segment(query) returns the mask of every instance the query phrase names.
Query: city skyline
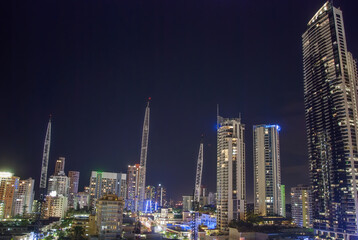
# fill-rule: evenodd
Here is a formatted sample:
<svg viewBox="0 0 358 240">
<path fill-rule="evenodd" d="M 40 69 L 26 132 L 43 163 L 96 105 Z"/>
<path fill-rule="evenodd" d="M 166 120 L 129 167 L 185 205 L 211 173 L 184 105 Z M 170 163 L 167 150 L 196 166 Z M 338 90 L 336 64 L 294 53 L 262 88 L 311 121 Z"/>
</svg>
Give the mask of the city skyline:
<svg viewBox="0 0 358 240">
<path fill-rule="evenodd" d="M 289 187 L 301 184 L 308 184 L 308 161 L 304 120 L 301 36 L 308 21 L 325 1 L 303 1 L 304 6 L 297 6 L 294 32 L 283 36 L 284 40 L 292 33 L 294 41 L 282 45 L 291 51 L 287 54 L 280 53 L 281 44 L 273 45 L 278 57 L 270 57 L 271 50 L 259 46 L 260 31 L 266 33 L 268 44 L 283 35 L 276 26 L 271 30 L 278 35 L 271 39 L 258 23 L 260 10 L 254 23 L 259 31 L 255 33 L 244 21 L 245 13 L 237 17 L 231 8 L 246 7 L 253 12 L 253 6 L 248 3 L 220 3 L 217 15 L 213 13 L 215 4 L 209 2 L 202 14 L 207 18 L 213 14 L 219 21 L 218 26 L 211 22 L 215 34 L 210 34 L 206 24 L 203 29 L 198 26 L 192 27 L 186 36 L 182 29 L 164 30 L 171 27 L 154 25 L 153 33 L 148 33 L 150 46 L 156 46 L 155 41 L 164 42 L 157 35 L 165 37 L 166 30 L 172 34 L 168 46 L 146 54 L 145 42 L 141 42 L 135 34 L 126 41 L 134 40 L 138 41 L 132 48 L 140 46 L 144 54 L 143 58 L 129 58 L 134 66 L 127 78 L 112 69 L 127 67 L 122 58 L 113 57 L 109 47 L 104 47 L 105 41 L 101 42 L 99 49 L 105 48 L 105 55 L 101 61 L 96 61 L 85 54 L 99 54 L 95 42 L 99 39 L 91 34 L 84 46 L 70 45 L 75 51 L 75 60 L 68 64 L 79 64 L 73 67 L 62 63 L 71 55 L 67 49 L 63 55 L 56 51 L 54 61 L 37 43 L 29 42 L 44 55 L 44 59 L 50 59 L 49 63 L 44 63 L 42 58 L 30 63 L 32 52 L 24 42 L 13 40 L 14 47 L 20 48 L 13 53 L 12 74 L 13 83 L 5 83 L 3 96 L 8 101 L 1 103 L 7 117 L 0 121 L 0 130 L 4 133 L 0 139 L 0 159 L 3 164 L 0 170 L 9 170 L 23 179 L 33 177 L 37 188 L 39 181 L 43 143 L 48 114 L 52 113 L 52 139 L 48 175 L 52 174 L 56 159 L 61 156 L 66 157 L 66 169 L 81 172 L 80 189 L 87 184 L 92 170 L 126 172 L 126 166 L 139 163 L 139 154 L 144 105 L 147 98 L 152 97 L 151 133 L 148 152 L 147 185 L 156 185 L 160 182 L 167 187 L 169 196 L 179 199 L 182 195 L 191 194 L 195 177 L 196 150 L 201 134 L 205 135 L 205 160 L 202 183 L 214 192 L 216 188 L 216 150 L 215 107 L 218 102 L 224 117 L 236 117 L 242 112 L 242 123 L 246 125 L 246 140 L 247 194 L 249 203 L 253 201 L 253 165 L 252 126 L 261 123 L 279 124 L 282 128 L 280 139 L 281 147 L 282 183 Z M 352 43 L 358 41 L 358 33 L 352 25 L 357 21 L 352 10 L 355 3 L 347 1 L 336 3 L 344 12 L 348 47 L 354 56 L 358 56 L 358 47 Z M 183 62 L 190 57 L 187 49 L 182 56 L 178 51 L 170 50 L 180 43 L 174 40 L 175 33 L 183 33 L 190 41 L 191 37 L 198 37 L 201 41 L 193 45 L 188 43 L 179 46 L 192 49 L 196 61 Z M 39 31 L 48 25 L 35 18 L 29 22 L 42 23 L 40 27 L 29 26 L 25 31 L 35 30 L 36 35 L 31 35 L 32 41 L 47 36 L 53 40 L 54 36 L 49 32 L 49 36 Z M 258 51 L 251 56 L 236 44 L 244 44 L 248 41 L 244 36 L 251 33 Z M 256 60 L 261 63 L 262 72 L 268 71 L 267 76 L 252 72 Z M 291 28 L 275 16 L 265 15 L 273 23 L 281 23 L 286 31 Z M 169 56 L 166 52 L 179 56 L 179 60 L 166 63 L 162 60 Z M 69 41 L 63 32 L 60 41 L 54 41 L 55 46 L 63 47 L 63 43 Z M 171 4 L 162 5 L 162 11 L 168 10 L 179 15 Z M 210 53 L 221 60 L 206 60 L 194 69 L 195 63 L 211 57 Z M 286 3 L 278 9 L 293 12 L 292 6 Z M 134 24 L 139 27 L 144 23 L 144 19 L 137 17 Z M 110 41 L 111 45 L 119 55 L 122 48 Z M 95 30 L 107 36 L 113 29 Z M 20 53 L 24 54 L 30 60 L 16 60 Z M 296 64 L 294 68 L 282 61 L 280 57 Z M 176 78 L 180 69 L 172 66 L 184 66 L 185 71 Z M 196 18 L 195 14 L 181 8 L 189 14 L 189 18 Z M 227 87 L 248 89 L 237 92 Z M 219 49 L 207 54 L 207 47 Z M 145 65 L 151 58 L 155 59 L 153 65 Z M 277 7 L 277 4 L 266 4 L 261 7 Z M 203 30 L 200 35 L 193 34 L 198 28 Z M 157 17 L 153 14 L 149 18 L 155 22 Z M 293 53 L 295 61 L 290 61 L 289 55 Z M 24 88 L 17 89 L 17 84 L 24 84 Z M 44 64 L 43 74 L 39 68 L 40 64 Z M 116 17 L 114 13 L 110 11 L 109 18 Z M 13 23 L 19 28 L 20 19 Z M 101 20 L 104 27 L 109 20 Z M 297 174 L 296 169 L 307 172 Z M 70 15 L 75 22 L 83 23 Z M 23 9 L 18 9 L 24 13 L 31 14 Z M 92 71 L 91 65 L 99 66 Z M 172 20 L 169 15 L 164 15 L 168 20 Z M 15 102 L 12 95 L 19 97 Z M 133 52 L 140 55 L 140 49 Z M 141 68 L 145 73 L 136 72 Z M 55 25 L 61 30 L 63 25 Z M 89 30 L 80 34 L 90 34 Z M 132 56 L 127 51 L 124 56 Z M 152 71 L 148 70 L 149 66 L 154 67 Z M 73 27 L 72 33 L 79 29 Z M 20 34 L 16 28 L 14 34 Z M 204 39 L 214 37 L 212 41 Z M 143 84 L 137 90 L 137 84 Z M 228 17 L 223 15 L 228 10 Z M 116 40 L 123 35 L 116 35 Z M 61 63 L 60 68 L 54 63 Z M 112 62 L 108 67 L 102 66 Z M 54 21 L 51 17 L 48 24 Z M 237 19 L 237 23 L 229 21 Z M 232 31 L 231 35 L 224 37 Z M 28 8 L 34 10 L 34 6 Z"/>
</svg>

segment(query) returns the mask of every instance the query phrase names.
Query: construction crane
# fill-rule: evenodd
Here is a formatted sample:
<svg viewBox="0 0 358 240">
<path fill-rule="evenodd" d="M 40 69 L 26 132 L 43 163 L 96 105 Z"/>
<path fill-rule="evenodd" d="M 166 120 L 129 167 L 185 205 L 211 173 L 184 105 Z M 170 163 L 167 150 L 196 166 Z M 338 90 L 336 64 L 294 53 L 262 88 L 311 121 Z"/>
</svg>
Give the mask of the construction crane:
<svg viewBox="0 0 358 240">
<path fill-rule="evenodd" d="M 145 112 L 145 114 L 143 126 L 142 138 L 141 147 L 140 162 L 139 177 L 139 181 L 138 190 L 139 198 L 136 199 L 137 202 L 135 211 L 137 212 L 140 211 L 144 212 L 145 208 L 144 206 L 145 202 L 145 191 L 146 173 L 147 151 L 148 147 L 149 127 L 150 113 L 150 109 L 149 105 L 151 98 L 149 98 Z"/>
<path fill-rule="evenodd" d="M 200 145 L 198 158 L 197 163 L 196 174 L 195 185 L 193 201 L 192 221 L 191 226 L 192 234 L 191 232 L 191 237 L 193 240 L 197 240 L 198 238 L 198 225 L 199 211 L 199 207 L 201 188 L 202 175 L 203 165 L 203 141 L 201 141 Z"/>
<path fill-rule="evenodd" d="M 40 200 L 43 200 L 44 196 L 46 193 L 47 174 L 48 168 L 48 164 L 50 151 L 51 137 L 51 114 L 49 120 L 47 127 L 44 145 L 43 152 L 42 162 L 41 173 L 39 189 L 40 189 Z"/>
<path fill-rule="evenodd" d="M 35 234 L 34 239 L 41 239 L 41 235 L 40 230 L 42 226 L 41 219 L 42 215 L 41 217 L 44 201 L 45 203 L 46 187 L 47 180 L 48 164 L 50 151 L 51 137 L 51 116 L 52 118 L 51 114 L 49 120 L 47 127 L 45 139 L 44 144 L 42 162 L 41 169 L 41 173 L 39 189 L 40 193 L 37 210 L 34 233 Z"/>
</svg>

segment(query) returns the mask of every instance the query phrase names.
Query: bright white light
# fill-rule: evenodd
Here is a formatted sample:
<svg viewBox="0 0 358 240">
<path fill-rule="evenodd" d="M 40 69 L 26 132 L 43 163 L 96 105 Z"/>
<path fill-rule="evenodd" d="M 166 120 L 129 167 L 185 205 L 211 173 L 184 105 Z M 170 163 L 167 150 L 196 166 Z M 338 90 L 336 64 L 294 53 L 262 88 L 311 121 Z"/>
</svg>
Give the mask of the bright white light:
<svg viewBox="0 0 358 240">
<path fill-rule="evenodd" d="M 13 173 L 7 172 L 0 172 L 0 177 L 5 178 L 9 178 L 13 176 Z"/>
<path fill-rule="evenodd" d="M 51 191 L 49 195 L 52 197 L 56 197 L 57 196 L 57 192 L 55 191 Z"/>
</svg>

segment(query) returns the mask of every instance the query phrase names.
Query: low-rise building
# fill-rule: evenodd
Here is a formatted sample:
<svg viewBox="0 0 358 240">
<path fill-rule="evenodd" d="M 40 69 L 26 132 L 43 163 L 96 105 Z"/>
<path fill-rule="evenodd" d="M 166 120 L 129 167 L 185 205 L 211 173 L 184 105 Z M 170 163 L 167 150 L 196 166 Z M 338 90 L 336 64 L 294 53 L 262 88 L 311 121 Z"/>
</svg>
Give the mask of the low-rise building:
<svg viewBox="0 0 358 240">
<path fill-rule="evenodd" d="M 291 190 L 291 212 L 294 223 L 301 227 L 312 227 L 312 209 L 311 192 L 310 187 L 301 185 L 296 186 L 298 187 L 292 187 Z"/>
</svg>

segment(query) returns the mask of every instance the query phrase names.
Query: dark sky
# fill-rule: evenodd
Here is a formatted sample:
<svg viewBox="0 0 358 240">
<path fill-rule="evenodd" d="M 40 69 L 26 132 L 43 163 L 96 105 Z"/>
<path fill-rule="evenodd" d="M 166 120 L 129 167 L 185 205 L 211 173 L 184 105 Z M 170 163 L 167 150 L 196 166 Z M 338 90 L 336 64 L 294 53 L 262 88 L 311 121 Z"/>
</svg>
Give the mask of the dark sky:
<svg viewBox="0 0 358 240">
<path fill-rule="evenodd" d="M 91 170 L 126 172 L 127 165 L 139 163 L 140 142 L 146 99 L 152 96 L 147 175 L 147 183 L 155 185 L 161 183 L 166 186 L 171 197 L 178 199 L 183 195 L 191 194 L 194 183 L 195 168 L 201 134 L 205 134 L 204 172 L 203 183 L 213 192 L 216 187 L 216 103 L 220 104 L 221 115 L 225 117 L 237 117 L 240 111 L 246 127 L 247 185 L 248 200 L 252 201 L 253 194 L 252 151 L 252 124 L 275 123 L 281 125 L 280 139 L 282 170 L 282 182 L 287 185 L 287 189 L 296 184 L 309 183 L 307 153 L 304 118 L 301 36 L 308 21 L 324 2 L 323 0 L 222 0 L 188 1 L 177 0 L 110 1 L 9 1 L 2 9 L 4 19 L 2 31 L 3 48 L 1 60 L 2 70 L 0 85 L 0 169 L 5 170 L 9 169 L 22 178 L 34 177 L 38 186 L 44 137 L 49 113 L 53 114 L 53 126 L 49 173 L 53 173 L 55 159 L 60 156 L 66 157 L 66 170 L 77 170 L 81 172 L 80 186 L 88 185 Z M 357 0 L 338 0 L 334 3 L 343 10 L 349 51 L 358 56 Z"/>
</svg>

